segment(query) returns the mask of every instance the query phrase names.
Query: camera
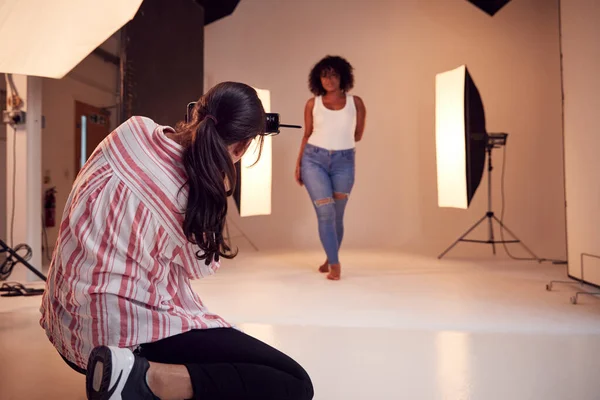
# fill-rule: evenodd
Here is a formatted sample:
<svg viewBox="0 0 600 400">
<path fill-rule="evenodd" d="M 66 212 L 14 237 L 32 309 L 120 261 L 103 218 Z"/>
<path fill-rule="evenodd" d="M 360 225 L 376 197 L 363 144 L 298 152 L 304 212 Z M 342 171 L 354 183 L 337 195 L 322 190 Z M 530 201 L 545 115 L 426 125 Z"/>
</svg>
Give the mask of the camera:
<svg viewBox="0 0 600 400">
<path fill-rule="evenodd" d="M 265 133 L 273 135 L 276 135 L 280 133 L 280 128 L 290 128 L 301 129 L 302 127 L 298 125 L 289 125 L 280 123 L 280 115 L 277 113 L 266 113 L 266 120 Z M 187 110 L 185 118 L 186 123 L 190 121 L 192 117 L 194 108 L 197 102 L 190 102 L 187 106 Z"/>
</svg>

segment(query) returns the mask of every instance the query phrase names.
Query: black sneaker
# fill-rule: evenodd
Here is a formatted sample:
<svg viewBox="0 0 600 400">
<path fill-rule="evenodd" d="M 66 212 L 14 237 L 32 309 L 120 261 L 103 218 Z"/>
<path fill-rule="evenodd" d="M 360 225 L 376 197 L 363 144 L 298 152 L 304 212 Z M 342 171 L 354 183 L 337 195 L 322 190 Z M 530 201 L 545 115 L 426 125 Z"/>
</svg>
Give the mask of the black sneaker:
<svg viewBox="0 0 600 400">
<path fill-rule="evenodd" d="M 149 367 L 149 362 L 144 358 L 134 355 L 131 350 L 117 347 L 99 346 L 92 351 L 88 361 L 86 377 L 86 391 L 88 400 L 157 400 L 146 383 L 146 373 Z"/>
</svg>

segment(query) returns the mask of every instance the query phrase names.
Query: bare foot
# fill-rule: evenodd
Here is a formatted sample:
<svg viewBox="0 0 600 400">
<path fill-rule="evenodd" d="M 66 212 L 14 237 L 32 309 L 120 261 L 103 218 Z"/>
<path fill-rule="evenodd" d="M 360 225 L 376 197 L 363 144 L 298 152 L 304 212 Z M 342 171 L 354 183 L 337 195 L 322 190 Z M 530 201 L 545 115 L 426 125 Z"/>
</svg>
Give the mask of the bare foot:
<svg viewBox="0 0 600 400">
<path fill-rule="evenodd" d="M 327 260 L 326 259 L 325 263 L 320 266 L 318 270 L 319 270 L 320 273 L 328 273 L 329 271 L 329 265 Z"/>
<path fill-rule="evenodd" d="M 330 272 L 327 276 L 327 279 L 332 280 L 340 280 L 341 272 L 341 266 L 340 264 L 336 264 L 334 265 L 330 265 Z"/>
</svg>

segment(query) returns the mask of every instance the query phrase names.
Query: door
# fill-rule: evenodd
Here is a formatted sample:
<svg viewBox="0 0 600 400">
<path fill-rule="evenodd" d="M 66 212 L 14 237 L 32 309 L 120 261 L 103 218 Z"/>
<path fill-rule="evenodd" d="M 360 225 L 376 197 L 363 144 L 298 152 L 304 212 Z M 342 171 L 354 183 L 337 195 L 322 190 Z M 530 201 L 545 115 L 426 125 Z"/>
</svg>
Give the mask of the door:
<svg viewBox="0 0 600 400">
<path fill-rule="evenodd" d="M 75 106 L 75 175 L 76 177 L 85 162 L 104 138 L 110 133 L 110 113 L 106 110 L 84 103 L 76 101 Z"/>
</svg>

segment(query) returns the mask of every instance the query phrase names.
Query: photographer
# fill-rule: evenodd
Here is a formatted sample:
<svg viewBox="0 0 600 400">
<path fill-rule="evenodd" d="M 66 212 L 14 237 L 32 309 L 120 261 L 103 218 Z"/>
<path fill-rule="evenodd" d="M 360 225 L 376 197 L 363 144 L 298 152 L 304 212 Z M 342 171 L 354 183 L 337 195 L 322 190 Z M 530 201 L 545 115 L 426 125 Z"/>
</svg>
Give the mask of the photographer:
<svg viewBox="0 0 600 400">
<path fill-rule="evenodd" d="M 236 179 L 234 163 L 241 159 L 252 141 L 265 135 L 265 112 L 255 90 L 244 84 L 227 82 L 215 86 L 196 103 L 191 120 L 172 128 L 161 126 L 146 118 L 134 117 L 119 127 L 100 144 L 77 177 L 66 205 L 43 299 L 41 324 L 50 340 L 69 365 L 85 375 L 88 399 L 214 399 L 233 398 L 309 400 L 313 397 L 312 383 L 304 369 L 286 355 L 235 329 L 220 317 L 208 311 L 192 288 L 190 281 L 213 274 L 219 269 L 221 259 L 235 256 L 224 240 L 223 231 L 227 210 L 227 197 L 231 195 Z"/>
</svg>

